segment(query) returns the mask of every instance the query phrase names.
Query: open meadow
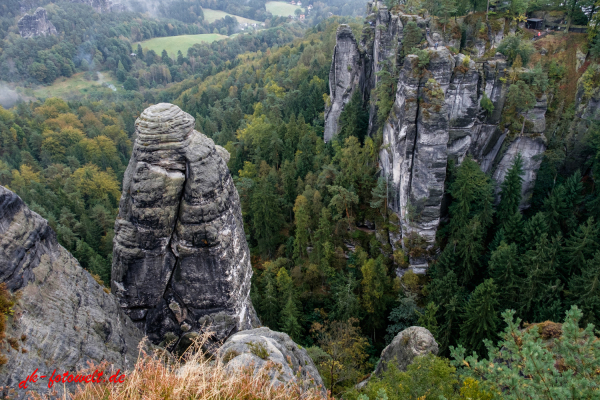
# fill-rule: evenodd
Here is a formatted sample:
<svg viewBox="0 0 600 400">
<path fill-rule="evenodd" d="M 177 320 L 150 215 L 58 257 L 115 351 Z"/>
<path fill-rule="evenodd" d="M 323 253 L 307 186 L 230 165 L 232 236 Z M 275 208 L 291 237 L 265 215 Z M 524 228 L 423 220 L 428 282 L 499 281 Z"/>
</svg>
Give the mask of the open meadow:
<svg viewBox="0 0 600 400">
<path fill-rule="evenodd" d="M 302 8 L 285 2 L 279 1 L 270 1 L 266 3 L 266 9 L 272 14 L 276 16 L 284 16 L 295 15 L 295 10 L 298 9 L 305 10 Z"/>
<path fill-rule="evenodd" d="M 200 34 L 196 35 L 185 35 L 166 37 L 155 38 L 142 42 L 141 43 L 143 49 L 154 50 L 157 54 L 161 54 L 163 50 L 167 50 L 168 54 L 172 57 L 176 57 L 179 50 L 185 55 L 187 54 L 187 50 L 195 44 L 204 42 L 211 43 L 218 40 L 228 39 L 228 36 L 219 34 Z"/>
</svg>

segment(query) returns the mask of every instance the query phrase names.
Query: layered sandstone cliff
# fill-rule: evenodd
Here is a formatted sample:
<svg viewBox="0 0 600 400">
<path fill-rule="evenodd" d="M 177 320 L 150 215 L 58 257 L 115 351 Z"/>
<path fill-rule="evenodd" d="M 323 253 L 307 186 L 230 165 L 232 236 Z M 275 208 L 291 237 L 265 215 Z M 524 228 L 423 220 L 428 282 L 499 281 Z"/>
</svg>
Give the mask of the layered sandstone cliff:
<svg viewBox="0 0 600 400">
<path fill-rule="evenodd" d="M 6 327 L 6 340 L 1 343 L 0 354 L 7 357 L 6 364 L 0 367 L 0 393 L 4 399 L 10 388 L 17 391 L 9 398 L 22 398 L 27 395 L 25 390 L 18 390 L 18 384 L 37 369 L 39 376 L 45 375 L 49 377 L 54 369 L 62 373 L 69 371 L 74 373 L 88 368 L 88 362 L 98 365 L 106 361 L 106 371 L 111 367 L 123 369 L 131 367 L 137 360 L 139 344 L 144 335 L 123 312 L 115 298 L 104 290 L 67 250 L 58 244 L 56 234 L 42 217 L 30 210 L 16 194 L 0 186 L 0 283 L 5 283 L 9 291 L 17 300 L 12 314 L 8 316 Z M 48 378 L 28 383 L 28 390 L 46 394 L 50 391 Z M 63 384 L 55 384 L 52 389 L 62 392 Z"/>
<path fill-rule="evenodd" d="M 28 38 L 40 36 L 56 35 L 57 31 L 55 27 L 48 18 L 46 10 L 40 7 L 31 15 L 27 14 L 18 21 L 19 34 L 24 38 Z"/>
<path fill-rule="evenodd" d="M 223 340 L 238 331 L 252 328 L 258 321 L 249 297 L 251 274 L 250 255 L 244 232 L 239 197 L 224 159 L 229 154 L 202 134 L 194 130 L 194 118 L 174 105 L 163 103 L 147 108 L 136 121 L 136 137 L 130 162 L 124 176 L 123 189 L 115 230 L 112 276 L 112 289 L 124 310 L 154 343 L 184 342 L 206 328 L 216 332 L 215 340 Z"/>
<path fill-rule="evenodd" d="M 491 58 L 472 60 L 461 54 L 454 55 L 447 49 L 461 44 L 449 31 L 444 32 L 430 20 L 418 16 L 392 13 L 380 2 L 369 2 L 360 46 L 356 47 L 350 29 L 342 25 L 338 31 L 338 40 L 333 57 L 330 76 L 331 103 L 326 110 L 325 141 L 331 140 L 339 130 L 338 119 L 354 90 L 360 90 L 365 100 L 369 100 L 370 115 L 369 134 L 383 133 L 383 144 L 379 159 L 382 172 L 392 186 L 389 206 L 399 215 L 402 236 L 415 234 L 423 237 L 431 248 L 442 216 L 443 195 L 446 183 L 446 166 L 450 160 L 459 165 L 467 155 L 473 157 L 496 182 L 496 192 L 517 155 L 521 154 L 524 160 L 523 208 L 527 207 L 546 145 L 544 136 L 547 101 L 545 97 L 540 98 L 535 108 L 526 114 L 528 128 L 523 137 L 510 137 L 499 124 L 509 86 L 503 78 L 507 67 L 505 59 L 499 54 Z M 377 84 L 378 72 L 385 68 L 392 72 L 394 68 L 399 71 L 395 100 L 384 126 L 375 126 L 376 109 L 370 95 Z M 417 55 L 400 57 L 405 26 L 412 20 L 417 24 L 428 44 L 429 62 L 425 67 L 419 66 Z M 420 274 L 426 271 L 428 259 L 410 259 L 412 269 Z M 493 103 L 494 111 L 488 114 L 480 105 L 484 93 Z M 493 32 L 492 40 L 483 46 L 497 46 L 502 37 L 502 32 Z M 348 51 L 351 56 L 344 56 L 343 51 Z M 475 53 L 477 42 L 473 40 Z"/>
</svg>

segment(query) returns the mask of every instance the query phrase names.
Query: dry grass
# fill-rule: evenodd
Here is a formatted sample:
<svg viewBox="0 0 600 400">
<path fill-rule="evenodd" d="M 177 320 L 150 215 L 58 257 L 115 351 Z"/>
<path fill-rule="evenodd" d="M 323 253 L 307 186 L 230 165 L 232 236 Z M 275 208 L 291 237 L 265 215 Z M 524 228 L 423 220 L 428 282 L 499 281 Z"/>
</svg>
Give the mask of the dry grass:
<svg viewBox="0 0 600 400">
<path fill-rule="evenodd" d="M 277 368 L 277 364 L 269 364 L 255 373 L 253 365 L 242 371 L 231 372 L 226 369 L 226 365 L 209 357 L 201 350 L 209 337 L 205 335 L 194 343 L 180 359 L 176 360 L 171 355 L 164 353 L 149 354 L 143 351 L 133 370 L 126 373 L 127 377 L 122 384 L 105 383 L 80 385 L 75 392 L 63 396 L 63 400 L 164 400 L 222 400 L 226 399 L 247 400 L 334 400 L 323 396 L 317 390 L 305 391 L 295 382 L 274 385 L 269 376 L 271 369 Z M 91 366 L 85 373 L 90 373 L 105 366 Z"/>
</svg>

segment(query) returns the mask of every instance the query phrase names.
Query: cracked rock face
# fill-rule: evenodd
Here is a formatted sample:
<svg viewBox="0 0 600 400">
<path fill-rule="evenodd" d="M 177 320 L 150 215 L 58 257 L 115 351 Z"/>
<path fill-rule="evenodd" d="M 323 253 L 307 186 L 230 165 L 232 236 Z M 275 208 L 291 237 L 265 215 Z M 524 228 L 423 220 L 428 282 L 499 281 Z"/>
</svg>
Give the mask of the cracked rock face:
<svg viewBox="0 0 600 400">
<path fill-rule="evenodd" d="M 358 87 L 361 79 L 361 68 L 362 58 L 356 41 L 349 26 L 341 24 L 337 31 L 337 42 L 334 49 L 332 63 L 330 71 L 330 82 L 336 82 L 330 85 L 330 104 L 326 105 L 325 116 L 325 124 L 324 139 L 326 143 L 339 132 L 338 121 L 344 106 L 350 101 L 354 92 L 354 89 Z"/>
<path fill-rule="evenodd" d="M 40 36 L 57 35 L 57 31 L 55 27 L 48 18 L 46 10 L 43 8 L 39 7 L 33 15 L 24 15 L 18 22 L 18 26 L 21 37 L 28 38 Z"/>
<path fill-rule="evenodd" d="M 162 103 L 145 109 L 136 122 L 136 138 L 131 158 L 123 180 L 123 190 L 115 230 L 111 288 L 124 310 L 154 343 L 180 341 L 211 326 L 211 331 L 216 331 L 215 340 L 220 341 L 241 330 L 248 329 L 257 324 L 257 318 L 249 297 L 251 274 L 250 255 L 244 232 L 239 197 L 224 159 L 226 150 L 214 145 L 212 140 L 194 130 L 194 118 L 174 105 Z"/>
<path fill-rule="evenodd" d="M 294 342 L 287 334 L 273 331 L 268 328 L 264 327 L 236 333 L 228 339 L 218 353 L 219 360 L 232 372 L 250 367 L 256 371 L 266 367 L 274 385 L 284 385 L 291 382 L 298 383 L 303 390 L 312 389 L 317 389 L 325 396 L 325 388 L 321 377 L 313 361 L 305 349 Z"/>
<path fill-rule="evenodd" d="M 31 374 L 37 368 L 40 375 L 50 375 L 55 368 L 59 371 L 79 371 L 87 368 L 88 361 L 97 365 L 104 361 L 119 369 L 131 368 L 137 359 L 139 344 L 144 335 L 123 312 L 115 298 L 106 292 L 66 249 L 59 245 L 55 233 L 43 218 L 29 209 L 16 194 L 0 186 L 0 282 L 6 283 L 9 290 L 19 296 L 12 315 L 8 317 L 6 334 L 8 339 L 15 339 L 16 348 L 2 344 L 2 352 L 8 359 L 7 365 L 0 367 L 0 387 L 17 388 L 20 381 Z M 48 380 L 41 380 L 36 383 L 31 383 L 28 389 L 41 393 L 48 393 Z M 56 384 L 53 388 L 62 391 L 62 384 Z M 25 391 L 18 390 L 18 396 L 25 397 Z"/>
<path fill-rule="evenodd" d="M 415 234 L 423 238 L 429 248 L 433 247 L 443 208 L 447 161 L 461 164 L 466 156 L 471 156 L 479 163 L 483 171 L 497 179 L 498 189 L 518 152 L 524 157 L 523 196 L 522 209 L 527 207 L 541 161 L 539 155 L 545 151 L 545 117 L 547 102 L 545 95 L 539 98 L 535 107 L 526 114 L 528 122 L 524 138 L 509 137 L 499 126 L 509 86 L 503 83 L 507 63 L 502 55 L 478 63 L 460 54 L 454 56 L 443 46 L 433 48 L 434 40 L 451 46 L 454 40 L 449 30 L 445 35 L 431 20 L 404 14 L 394 15 L 380 2 L 368 2 L 360 49 L 347 46 L 355 43 L 348 28 L 338 40 L 330 77 L 330 92 L 351 94 L 360 89 L 364 99 L 368 98 L 377 84 L 377 74 L 383 67 L 397 65 L 399 72 L 395 101 L 383 127 L 383 145 L 380 154 L 382 173 L 391 185 L 389 205 L 399 216 L 402 236 Z M 404 24 L 411 19 L 415 21 L 427 39 L 430 62 L 422 71 L 418 65 L 416 55 L 410 55 L 399 61 L 397 56 L 402 44 Z M 339 131 L 338 119 L 346 103 L 332 95 L 332 110 L 325 122 L 326 142 Z M 410 258 L 410 268 L 417 273 L 425 273 L 429 260 L 425 258 Z M 371 97 L 369 132 L 371 136 L 378 128 L 373 124 L 377 110 Z M 484 93 L 495 107 L 491 113 L 483 109 L 481 103 Z M 481 52 L 488 45 L 495 46 L 503 34 L 492 34 L 488 44 L 482 43 Z M 351 71 L 358 79 L 340 79 L 342 71 Z M 341 54 L 345 48 L 349 55 L 360 54 L 358 58 Z"/>
</svg>

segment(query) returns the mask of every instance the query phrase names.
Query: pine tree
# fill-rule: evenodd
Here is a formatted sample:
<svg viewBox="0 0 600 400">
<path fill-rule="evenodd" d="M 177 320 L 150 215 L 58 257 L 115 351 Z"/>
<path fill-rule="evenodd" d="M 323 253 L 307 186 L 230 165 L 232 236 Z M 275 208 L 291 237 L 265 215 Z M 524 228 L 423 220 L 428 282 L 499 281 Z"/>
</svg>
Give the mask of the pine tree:
<svg viewBox="0 0 600 400">
<path fill-rule="evenodd" d="M 507 243 L 514 243 L 520 246 L 523 241 L 523 221 L 521 212 L 517 209 L 513 215 L 506 220 L 502 229 L 504 238 Z"/>
<path fill-rule="evenodd" d="M 544 233 L 548 233 L 548 225 L 542 212 L 538 212 L 524 224 L 523 232 L 524 246 L 525 250 L 528 250 L 534 247 L 538 240 Z"/>
<path fill-rule="evenodd" d="M 383 260 L 383 256 L 380 256 L 376 259 L 369 259 L 361 268 L 363 278 L 361 282 L 362 286 L 362 300 L 363 306 L 368 316 L 369 325 L 374 329 L 381 327 L 384 311 L 385 313 L 386 304 L 384 296 L 388 285 L 388 280 L 386 268 Z"/>
<path fill-rule="evenodd" d="M 302 329 L 298 321 L 299 315 L 295 299 L 294 299 L 293 295 L 290 295 L 285 303 L 285 305 L 281 312 L 281 317 L 280 324 L 282 331 L 288 334 L 294 341 L 299 342 L 301 338 Z"/>
<path fill-rule="evenodd" d="M 398 305 L 391 310 L 389 317 L 390 324 L 386 327 L 386 342 L 391 342 L 396 335 L 401 331 L 411 326 L 413 326 L 417 323 L 418 317 L 417 313 L 418 309 L 416 301 L 416 294 L 401 292 L 397 300 Z"/>
<path fill-rule="evenodd" d="M 510 86 L 507 98 L 507 105 L 516 109 L 518 113 L 523 114 L 523 121 L 520 134 L 523 136 L 527 113 L 536 105 L 536 99 L 535 95 L 524 81 L 520 80 Z"/>
<path fill-rule="evenodd" d="M 564 184 L 565 190 L 565 198 L 566 208 L 570 210 L 570 211 L 565 222 L 567 229 L 572 230 L 577 227 L 577 218 L 579 214 L 579 207 L 583 200 L 582 191 L 583 193 L 583 184 L 581 174 L 579 170 L 576 170 L 574 174 L 567 179 Z"/>
<path fill-rule="evenodd" d="M 260 178 L 256 186 L 252 195 L 251 206 L 252 220 L 255 236 L 261 253 L 265 255 L 272 255 L 278 243 L 279 231 L 281 229 L 283 218 L 280 207 L 280 203 L 276 188 L 277 177 L 274 172 Z"/>
<path fill-rule="evenodd" d="M 489 264 L 489 270 L 490 276 L 496 282 L 501 283 L 499 290 L 499 298 L 501 303 L 504 308 L 514 308 L 518 298 L 521 267 L 520 258 L 517 245 L 514 243 L 509 244 L 502 242 L 492 254 Z"/>
<path fill-rule="evenodd" d="M 523 270 L 525 276 L 520 285 L 519 305 L 518 309 L 523 317 L 532 322 L 535 320 L 540 321 L 547 319 L 555 319 L 561 315 L 552 315 L 551 308 L 555 307 L 557 301 L 561 300 L 562 284 L 558 278 L 557 269 L 560 264 L 561 254 L 561 240 L 560 236 L 554 238 L 551 242 L 545 232 L 538 240 L 534 248 L 526 252 L 523 258 Z"/>
<path fill-rule="evenodd" d="M 598 227 L 594 222 L 593 217 L 590 217 L 585 224 L 581 224 L 578 229 L 570 238 L 566 240 L 565 247 L 565 264 L 563 270 L 563 277 L 566 282 L 572 275 L 580 273 L 580 268 L 586 264 L 587 260 L 591 259 L 595 253 L 599 249 L 598 240 Z"/>
<path fill-rule="evenodd" d="M 377 185 L 373 189 L 371 193 L 372 195 L 372 199 L 370 203 L 371 208 L 379 210 L 383 218 L 385 219 L 388 203 L 388 192 L 387 177 L 382 176 L 378 178 Z"/>
<path fill-rule="evenodd" d="M 481 170 L 479 165 L 468 156 L 456 171 L 456 175 L 454 180 L 451 184 L 448 191 L 452 197 L 453 201 L 449 208 L 450 216 L 449 230 L 451 235 L 460 230 L 475 216 L 479 216 L 479 220 L 482 227 L 486 229 L 492 223 L 493 207 L 492 209 L 493 200 L 492 187 L 489 179 Z"/>
<path fill-rule="evenodd" d="M 275 279 L 272 271 L 267 270 L 262 274 L 265 281 L 265 288 L 261 306 L 262 310 L 262 322 L 267 326 L 274 330 L 278 330 L 279 314 L 280 313 L 279 306 L 280 302 L 279 302 Z"/>
<path fill-rule="evenodd" d="M 548 234 L 553 235 L 562 232 L 561 223 L 567 219 L 570 213 L 570 211 L 566 203 L 566 188 L 562 185 L 557 185 L 552 191 L 549 197 L 547 197 L 544 201 L 542 209 L 545 219 L 548 224 L 549 229 Z"/>
<path fill-rule="evenodd" d="M 510 168 L 507 173 L 505 178 L 501 185 L 500 197 L 501 199 L 497 209 L 497 220 L 502 225 L 518 211 L 522 196 L 521 194 L 523 178 L 523 162 L 520 152 L 515 158 Z"/>
<path fill-rule="evenodd" d="M 416 311 L 418 318 L 417 325 L 429 330 L 433 336 L 437 339 L 439 334 L 439 329 L 437 320 L 436 315 L 438 311 L 439 307 L 434 302 L 429 302 L 426 307 L 423 313 Z"/>
<path fill-rule="evenodd" d="M 332 288 L 334 303 L 333 320 L 344 321 L 357 317 L 360 309 L 359 298 L 355 292 L 359 283 L 351 273 L 343 276 L 334 284 Z"/>
<path fill-rule="evenodd" d="M 484 339 L 493 340 L 496 338 L 499 324 L 498 311 L 499 306 L 497 288 L 492 279 L 487 279 L 475 289 L 465 308 L 464 317 L 464 321 L 461 327 L 461 332 L 460 339 L 463 345 L 470 351 L 476 351 L 480 354 L 484 354 Z"/>
<path fill-rule="evenodd" d="M 303 195 L 299 195 L 296 200 L 294 208 L 296 229 L 294 248 L 294 257 L 296 261 L 306 256 L 306 250 L 309 244 L 310 236 L 309 228 L 310 226 L 310 221 L 308 201 Z"/>
<path fill-rule="evenodd" d="M 404 35 L 402 42 L 402 51 L 404 56 L 408 55 L 412 49 L 417 47 L 421 42 L 423 38 L 422 31 L 415 22 L 411 20 L 405 26 L 403 31 Z"/>
<path fill-rule="evenodd" d="M 451 16 L 456 13 L 457 9 L 456 0 L 442 0 L 437 2 L 436 3 L 436 10 L 435 15 L 440 17 L 440 21 L 443 25 L 443 31 L 446 32 L 446 25 L 450 20 Z"/>
<path fill-rule="evenodd" d="M 460 280 L 464 285 L 468 282 L 479 272 L 481 256 L 484 250 L 485 231 L 480 221 L 479 216 L 477 216 L 468 221 L 456 234 L 456 248 L 457 270 L 460 276 Z"/>
<path fill-rule="evenodd" d="M 593 259 L 588 260 L 582 268 L 582 274 L 572 278 L 569 284 L 569 291 L 572 298 L 571 303 L 578 306 L 582 310 L 583 314 L 582 322 L 584 326 L 590 322 L 598 326 L 600 325 L 600 251 L 596 251 Z"/>
<path fill-rule="evenodd" d="M 450 346 L 456 344 L 460 334 L 460 327 L 462 324 L 462 317 L 461 313 L 462 309 L 462 301 L 458 295 L 454 295 L 443 307 L 443 317 L 440 325 L 439 334 L 436 338 L 438 340 L 439 348 L 439 355 L 447 354 Z"/>
</svg>

